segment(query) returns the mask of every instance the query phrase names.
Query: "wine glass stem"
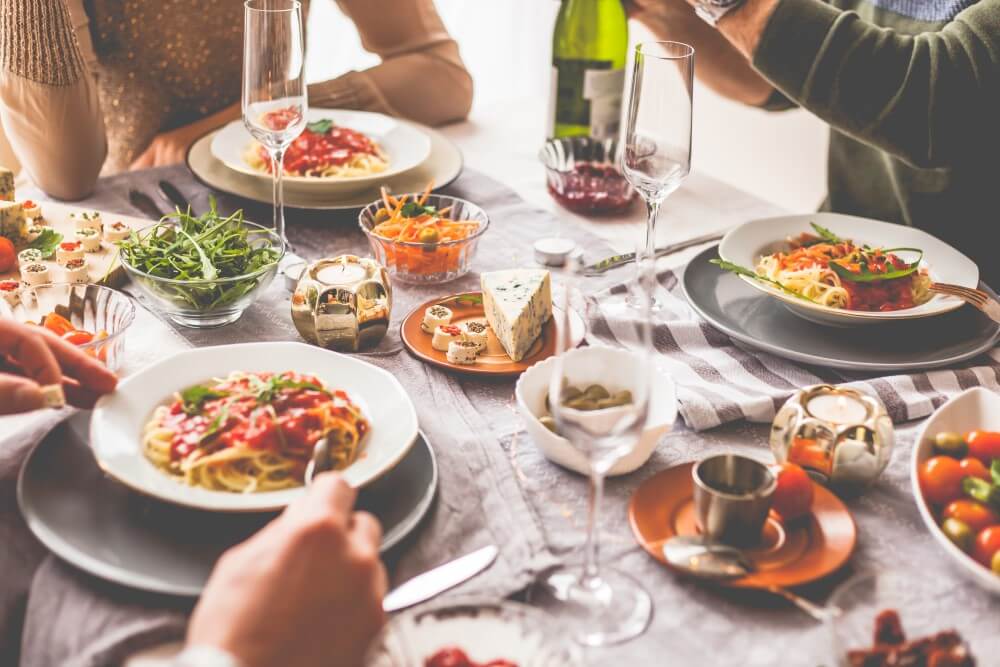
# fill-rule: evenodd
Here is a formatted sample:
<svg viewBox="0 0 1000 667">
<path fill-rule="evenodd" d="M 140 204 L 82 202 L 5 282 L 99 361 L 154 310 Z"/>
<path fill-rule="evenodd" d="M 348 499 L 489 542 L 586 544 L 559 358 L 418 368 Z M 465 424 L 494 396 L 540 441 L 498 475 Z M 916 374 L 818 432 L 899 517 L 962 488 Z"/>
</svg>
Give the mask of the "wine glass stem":
<svg viewBox="0 0 1000 667">
<path fill-rule="evenodd" d="M 647 200 L 647 222 L 646 231 L 645 258 L 650 259 L 655 259 L 655 250 L 656 236 L 655 234 L 657 218 L 660 206 L 660 200 Z"/>
<path fill-rule="evenodd" d="M 276 233 L 282 240 L 287 248 L 288 244 L 288 240 L 285 233 L 285 226 L 283 206 L 283 168 L 284 148 L 273 150 L 271 154 L 274 172 L 273 185 L 274 227 Z"/>
<path fill-rule="evenodd" d="M 592 468 L 590 476 L 590 489 L 588 515 L 587 533 L 584 554 L 584 568 L 581 583 L 585 588 L 595 588 L 600 579 L 599 562 L 599 516 L 604 493 L 605 471 Z"/>
</svg>

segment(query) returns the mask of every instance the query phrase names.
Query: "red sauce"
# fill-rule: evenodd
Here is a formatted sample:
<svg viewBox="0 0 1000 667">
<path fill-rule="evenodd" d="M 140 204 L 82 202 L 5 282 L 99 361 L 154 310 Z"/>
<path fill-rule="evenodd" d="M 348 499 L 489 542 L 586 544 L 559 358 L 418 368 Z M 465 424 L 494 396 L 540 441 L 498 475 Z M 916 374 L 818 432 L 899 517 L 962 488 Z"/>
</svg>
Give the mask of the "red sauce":
<svg viewBox="0 0 1000 667">
<path fill-rule="evenodd" d="M 876 281 L 868 283 L 858 283 L 842 280 L 842 285 L 847 291 L 849 295 L 848 309 L 859 311 L 875 311 L 886 312 L 915 307 L 912 279 L 895 279 L 897 280 Z"/>
<path fill-rule="evenodd" d="M 555 176 L 550 175 L 548 186 L 550 194 L 565 207 L 571 210 L 583 213 L 609 213 L 621 210 L 630 204 L 635 194 L 629 183 L 613 165 L 583 162 L 575 164 L 572 171 Z"/>
<path fill-rule="evenodd" d="M 19 287 L 19 283 L 16 281 L 8 280 L 6 281 L 0 281 L 0 291 L 14 291 Z"/>
<path fill-rule="evenodd" d="M 322 135 L 307 128 L 291 144 L 286 151 L 284 158 L 284 169 L 286 174 L 301 176 L 318 174 L 326 167 L 343 165 L 356 155 L 366 154 L 378 156 L 378 150 L 374 142 L 363 133 L 343 127 L 333 126 Z M 272 169 L 269 155 L 264 147 L 260 146 L 258 150 L 259 157 L 268 165 L 268 171 Z"/>
<path fill-rule="evenodd" d="M 276 132 L 281 131 L 300 120 L 302 115 L 300 110 L 295 107 L 289 107 L 265 113 L 262 118 L 264 124 L 271 130 Z"/>
<path fill-rule="evenodd" d="M 73 251 L 78 249 L 82 246 L 80 242 L 72 241 L 74 242 L 65 242 L 60 244 L 59 247 L 65 251 Z"/>
<path fill-rule="evenodd" d="M 454 647 L 450 647 L 441 650 L 425 660 L 424 667 L 517 667 L 516 663 L 501 659 L 494 660 L 484 663 L 478 663 L 471 660 L 461 649 Z"/>
</svg>

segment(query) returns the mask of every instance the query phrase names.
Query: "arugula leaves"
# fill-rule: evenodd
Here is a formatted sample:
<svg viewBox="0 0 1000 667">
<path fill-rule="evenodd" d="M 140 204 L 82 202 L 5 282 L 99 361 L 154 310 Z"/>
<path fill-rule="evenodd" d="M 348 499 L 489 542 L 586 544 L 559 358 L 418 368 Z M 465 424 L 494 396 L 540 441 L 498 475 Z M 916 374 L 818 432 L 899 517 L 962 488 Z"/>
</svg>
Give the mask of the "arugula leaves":
<svg viewBox="0 0 1000 667">
<path fill-rule="evenodd" d="M 430 215 L 434 215 L 437 209 L 433 206 L 422 206 L 415 202 L 408 202 L 401 207 L 400 214 L 404 217 L 409 218 L 418 217 L 425 214 Z"/>
<path fill-rule="evenodd" d="M 839 244 L 844 242 L 845 240 L 839 237 L 829 229 L 811 221 L 810 225 L 823 242 L 834 244 Z"/>
<path fill-rule="evenodd" d="M 254 375 L 249 376 L 255 400 L 260 404 L 267 404 L 273 401 L 281 391 L 288 389 L 307 389 L 320 392 L 329 395 L 328 391 L 321 386 L 311 382 L 295 380 L 275 375 L 266 380 L 262 380 Z"/>
<path fill-rule="evenodd" d="M 306 128 L 310 131 L 320 135 L 327 134 L 334 126 L 334 121 L 330 119 L 322 119 L 320 120 L 307 123 Z"/>
<path fill-rule="evenodd" d="M 917 258 L 902 269 L 895 269 L 882 273 L 871 272 L 866 255 L 862 254 L 859 272 L 855 272 L 834 261 L 829 262 L 829 267 L 841 278 L 848 281 L 858 283 L 868 283 L 886 280 L 893 280 L 913 275 L 919 268 L 919 264 L 924 254 L 920 249 L 908 248 L 897 248 L 883 251 L 886 255 L 890 253 L 909 252 L 917 253 Z"/>
<path fill-rule="evenodd" d="M 63 241 L 64 235 L 50 228 L 45 228 L 38 237 L 26 247 L 39 250 L 42 254 L 42 258 L 48 258 L 53 254 L 58 246 Z"/>
<path fill-rule="evenodd" d="M 208 401 L 223 398 L 230 396 L 228 392 L 216 390 L 203 385 L 196 385 L 181 391 L 182 408 L 185 413 L 189 415 L 194 415 L 199 413 L 203 404 Z"/>
<path fill-rule="evenodd" d="M 745 276 L 767 284 L 772 285 L 791 295 L 808 302 L 815 303 L 813 300 L 787 287 L 781 283 L 761 275 L 750 269 L 728 261 L 720 259 L 713 259 L 709 262 L 716 265 L 722 269 L 736 274 Z"/>
</svg>

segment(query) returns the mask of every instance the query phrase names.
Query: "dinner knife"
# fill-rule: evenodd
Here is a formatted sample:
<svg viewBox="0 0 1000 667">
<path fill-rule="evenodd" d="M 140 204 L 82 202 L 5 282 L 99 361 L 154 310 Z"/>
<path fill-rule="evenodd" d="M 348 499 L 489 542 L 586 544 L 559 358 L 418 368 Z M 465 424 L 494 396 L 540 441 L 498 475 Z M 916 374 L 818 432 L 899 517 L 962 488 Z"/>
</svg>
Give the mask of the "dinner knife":
<svg viewBox="0 0 1000 667">
<path fill-rule="evenodd" d="M 164 214 L 152 199 L 144 193 L 135 189 L 130 189 L 128 195 L 131 205 L 148 217 L 155 220 L 162 218 Z"/>
<path fill-rule="evenodd" d="M 583 268 L 580 272 L 586 276 L 594 276 L 602 274 L 609 270 L 623 266 L 635 261 L 636 256 L 634 252 L 620 255 L 615 255 Z M 656 250 L 654 254 L 657 258 L 672 254 L 699 245 L 720 240 L 724 237 L 725 232 L 704 235 L 681 242 L 672 244 Z"/>
<path fill-rule="evenodd" d="M 194 215 L 194 210 L 189 201 L 179 190 L 179 189 L 170 182 L 165 180 L 160 180 L 158 183 L 159 192 L 178 209 L 182 212 L 190 211 Z"/>
<path fill-rule="evenodd" d="M 464 582 L 490 567 L 497 558 L 499 551 L 495 545 L 490 545 L 444 564 L 412 578 L 388 593 L 383 600 L 383 608 L 386 613 L 395 612 L 428 600 Z"/>
</svg>

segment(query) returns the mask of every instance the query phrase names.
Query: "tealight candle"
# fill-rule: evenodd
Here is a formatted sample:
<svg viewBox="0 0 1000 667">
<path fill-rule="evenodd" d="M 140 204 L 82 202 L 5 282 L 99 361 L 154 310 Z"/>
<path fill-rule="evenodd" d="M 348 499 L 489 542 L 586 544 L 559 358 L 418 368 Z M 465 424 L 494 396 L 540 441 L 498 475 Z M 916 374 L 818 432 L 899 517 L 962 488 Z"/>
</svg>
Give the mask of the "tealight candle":
<svg viewBox="0 0 1000 667">
<path fill-rule="evenodd" d="M 868 415 L 868 411 L 864 404 L 851 394 L 837 393 L 822 393 L 814 396 L 806 403 L 806 408 L 811 415 L 819 419 L 835 424 L 858 424 L 864 422 Z"/>
<path fill-rule="evenodd" d="M 337 262 L 338 263 L 328 264 L 320 269 L 316 276 L 317 280 L 328 285 L 338 285 L 353 284 L 366 278 L 367 272 L 365 268 L 360 265 L 355 263 Z"/>
</svg>

